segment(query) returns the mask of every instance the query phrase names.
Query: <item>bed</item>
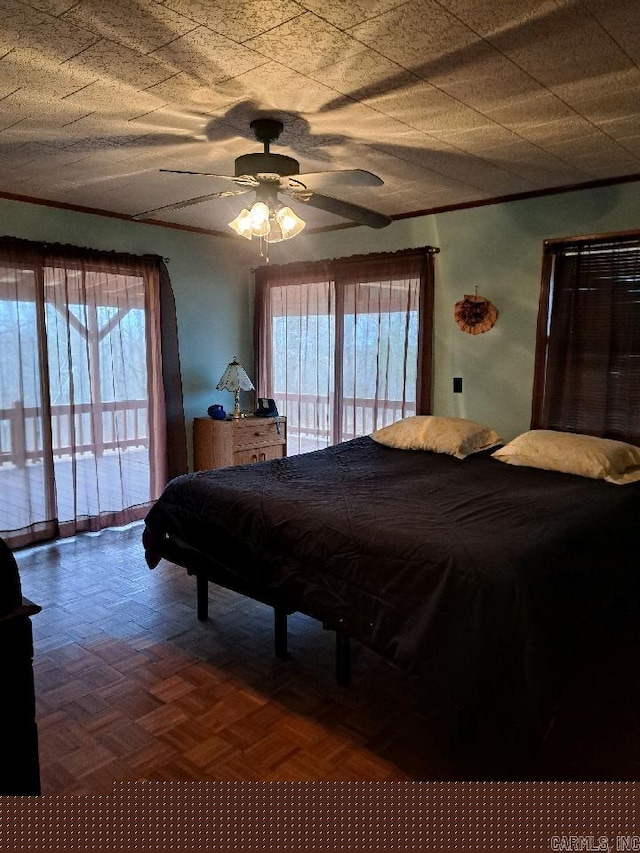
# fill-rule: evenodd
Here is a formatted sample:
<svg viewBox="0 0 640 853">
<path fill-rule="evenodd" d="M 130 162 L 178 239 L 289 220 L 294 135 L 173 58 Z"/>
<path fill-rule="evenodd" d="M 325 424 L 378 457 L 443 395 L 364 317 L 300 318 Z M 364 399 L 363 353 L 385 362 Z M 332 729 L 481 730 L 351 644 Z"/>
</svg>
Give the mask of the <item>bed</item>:
<svg viewBox="0 0 640 853">
<path fill-rule="evenodd" d="M 430 693 L 445 696 L 455 707 L 479 714 L 496 711 L 541 733 L 548 724 L 562 684 L 575 661 L 624 625 L 638 621 L 637 519 L 640 515 L 640 481 L 619 485 L 590 477 L 506 463 L 494 457 L 495 446 L 458 458 L 449 452 L 392 448 L 366 435 L 320 451 L 256 464 L 183 475 L 170 482 L 146 518 L 143 540 L 148 564 L 153 568 L 163 557 L 182 566 L 198 578 L 198 616 L 206 619 L 207 586 L 211 581 L 272 605 L 276 618 L 276 652 L 286 652 L 286 614 L 297 611 L 317 619 L 342 637 L 357 640 L 412 676 Z"/>
</svg>

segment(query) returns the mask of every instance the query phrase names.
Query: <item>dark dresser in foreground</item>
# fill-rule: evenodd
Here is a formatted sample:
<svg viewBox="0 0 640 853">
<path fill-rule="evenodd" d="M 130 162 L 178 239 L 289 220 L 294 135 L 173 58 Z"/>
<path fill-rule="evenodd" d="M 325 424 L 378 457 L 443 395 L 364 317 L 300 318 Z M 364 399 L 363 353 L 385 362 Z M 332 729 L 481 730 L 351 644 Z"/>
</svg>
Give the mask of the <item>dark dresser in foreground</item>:
<svg viewBox="0 0 640 853">
<path fill-rule="evenodd" d="M 0 685 L 2 698 L 0 702 L 0 795 L 11 796 L 40 795 L 40 779 L 33 671 L 33 650 L 31 616 L 39 612 L 41 608 L 22 596 L 18 567 L 12 552 L 4 541 L 0 538 Z"/>
</svg>

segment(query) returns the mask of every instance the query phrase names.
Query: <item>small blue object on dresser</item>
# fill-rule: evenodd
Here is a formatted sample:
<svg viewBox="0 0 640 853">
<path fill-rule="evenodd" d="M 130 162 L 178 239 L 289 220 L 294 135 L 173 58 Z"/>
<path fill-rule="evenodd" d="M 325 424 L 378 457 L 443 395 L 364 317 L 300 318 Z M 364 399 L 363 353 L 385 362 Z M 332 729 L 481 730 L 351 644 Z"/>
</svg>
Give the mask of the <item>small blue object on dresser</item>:
<svg viewBox="0 0 640 853">
<path fill-rule="evenodd" d="M 209 417 L 213 419 L 222 420 L 226 419 L 226 413 L 222 405 L 218 404 L 213 404 L 207 409 Z"/>
</svg>

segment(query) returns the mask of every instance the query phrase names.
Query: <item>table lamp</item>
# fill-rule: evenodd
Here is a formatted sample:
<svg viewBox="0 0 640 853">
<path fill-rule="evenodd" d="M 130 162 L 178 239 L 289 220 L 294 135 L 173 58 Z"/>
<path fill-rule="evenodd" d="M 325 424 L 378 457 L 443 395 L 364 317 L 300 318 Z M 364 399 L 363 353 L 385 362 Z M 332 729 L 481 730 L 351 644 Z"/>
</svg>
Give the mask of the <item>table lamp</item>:
<svg viewBox="0 0 640 853">
<path fill-rule="evenodd" d="M 234 405 L 233 418 L 241 418 L 243 415 L 240 410 L 239 394 L 240 390 L 247 391 L 255 388 L 242 365 L 238 362 L 237 357 L 235 357 L 228 365 L 217 385 L 215 390 L 225 390 L 233 392 L 235 396 L 234 401 Z"/>
</svg>

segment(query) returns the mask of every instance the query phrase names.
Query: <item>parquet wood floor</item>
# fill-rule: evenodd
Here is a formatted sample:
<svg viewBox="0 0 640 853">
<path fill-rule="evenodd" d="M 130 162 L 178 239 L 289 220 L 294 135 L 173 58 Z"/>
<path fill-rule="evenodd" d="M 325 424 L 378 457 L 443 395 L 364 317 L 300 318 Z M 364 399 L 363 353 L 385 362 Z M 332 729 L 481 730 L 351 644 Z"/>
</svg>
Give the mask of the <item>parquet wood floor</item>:
<svg viewBox="0 0 640 853">
<path fill-rule="evenodd" d="M 139 524 L 16 552 L 24 594 L 44 608 L 33 621 L 35 653 L 34 666 L 43 794 L 95 794 L 112 792 L 114 781 L 150 780 L 255 781 L 443 780 L 504 778 L 499 735 L 484 739 L 468 752 L 454 748 L 450 714 L 433 699 L 425 709 L 409 680 L 373 654 L 354 643 L 352 683 L 344 688 L 335 685 L 333 637 L 316 622 L 296 614 L 289 619 L 290 660 L 283 662 L 273 656 L 271 609 L 228 591 L 211 587 L 209 622 L 198 623 L 195 611 L 195 581 L 182 569 L 164 561 L 152 572 L 145 566 Z M 640 740 L 636 721 L 639 693 L 632 680 L 610 670 L 610 684 L 593 696 L 587 682 L 579 701 L 566 706 L 540 755 L 515 778 L 620 780 L 640 778 Z"/>
</svg>

